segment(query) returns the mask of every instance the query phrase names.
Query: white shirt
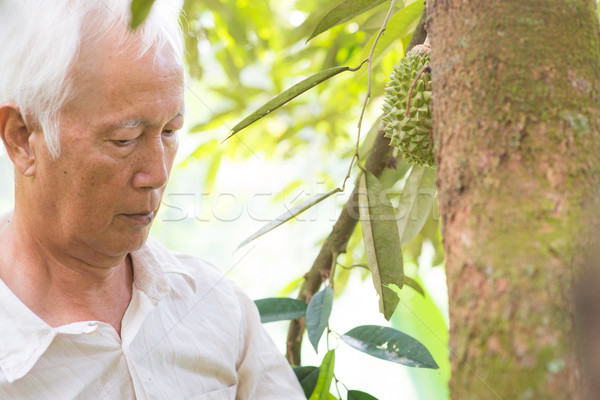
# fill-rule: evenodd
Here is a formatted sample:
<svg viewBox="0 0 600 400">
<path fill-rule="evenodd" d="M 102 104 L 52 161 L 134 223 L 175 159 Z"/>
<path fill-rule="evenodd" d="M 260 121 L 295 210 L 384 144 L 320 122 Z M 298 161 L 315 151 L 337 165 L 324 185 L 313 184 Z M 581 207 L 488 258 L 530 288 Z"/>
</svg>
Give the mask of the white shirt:
<svg viewBox="0 0 600 400">
<path fill-rule="evenodd" d="M 255 399 L 259 400 L 306 399 L 291 369 L 261 325 L 255 305 L 239 288 L 211 266 L 193 257 L 171 252 L 150 238 L 143 248 L 132 253 L 134 280 L 131 302 L 123 318 L 121 339 L 111 325 L 97 321 L 82 321 L 54 328 L 44 322 L 21 302 L 0 279 L 0 399 L 60 400 L 65 399 L 161 399 L 228 400 Z M 0 220 L 0 232 L 6 226 L 6 217 Z"/>
</svg>

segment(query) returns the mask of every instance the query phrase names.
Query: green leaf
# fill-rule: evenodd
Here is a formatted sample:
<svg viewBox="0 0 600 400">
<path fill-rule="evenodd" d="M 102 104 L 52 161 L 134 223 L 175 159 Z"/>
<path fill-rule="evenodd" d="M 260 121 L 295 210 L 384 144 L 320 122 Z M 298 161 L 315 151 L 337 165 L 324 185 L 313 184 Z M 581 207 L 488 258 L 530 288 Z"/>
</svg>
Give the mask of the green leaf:
<svg viewBox="0 0 600 400">
<path fill-rule="evenodd" d="M 262 299 L 254 300 L 259 312 L 262 324 L 275 321 L 296 319 L 305 316 L 307 305 L 304 301 L 291 298 L 266 298 Z"/>
<path fill-rule="evenodd" d="M 309 339 L 316 352 L 318 352 L 318 344 L 323 333 L 327 325 L 331 312 L 334 295 L 333 290 L 329 287 L 327 287 L 313 295 L 306 310 L 306 328 Z"/>
<path fill-rule="evenodd" d="M 279 291 L 279 296 L 286 296 L 293 292 L 294 291 L 300 288 L 305 279 L 304 275 L 299 277 L 291 281 L 283 288 Z"/>
<path fill-rule="evenodd" d="M 420 232 L 428 218 L 436 193 L 435 174 L 435 170 L 431 168 L 423 166 L 414 166 L 406 182 L 398 208 L 398 229 L 400 237 L 400 244 L 404 245 L 414 238 Z"/>
<path fill-rule="evenodd" d="M 317 24 L 307 41 L 337 25 L 341 24 L 383 3 L 386 0 L 344 0 L 329 11 Z"/>
<path fill-rule="evenodd" d="M 342 72 L 349 70 L 350 68 L 346 66 L 341 66 L 328 69 L 320 72 L 306 79 L 287 89 L 266 103 L 250 115 L 244 119 L 232 128 L 230 134 L 225 140 L 229 139 L 233 135 L 280 107 L 287 103 L 296 97 L 312 88 L 322 82 Z"/>
<path fill-rule="evenodd" d="M 402 46 L 400 39 L 409 34 L 417 26 L 424 9 L 424 0 L 420 0 L 404 7 L 391 17 L 386 28 L 386 32 L 379 40 L 373 55 L 373 65 L 379 64 L 385 55 L 396 46 Z M 368 56 L 370 52 L 377 34 L 375 34 L 363 48 L 360 59 L 364 59 Z"/>
<path fill-rule="evenodd" d="M 420 284 L 415 280 L 407 276 L 404 276 L 404 282 L 405 286 L 411 287 L 412 289 L 416 291 L 424 297 L 425 297 L 425 293 L 424 290 Z M 398 286 L 394 284 L 389 284 L 391 285 L 386 286 L 396 293 L 396 295 L 400 298 L 401 294 L 401 290 Z"/>
<path fill-rule="evenodd" d="M 399 301 L 398 297 L 386 286 L 394 284 L 401 288 L 403 284 L 403 265 L 398 228 L 395 211 L 391 203 L 385 194 L 382 186 L 374 175 L 367 171 L 361 175 L 359 186 L 359 208 L 361 224 L 368 264 L 371 271 L 375 288 L 380 297 L 379 302 L 380 310 L 386 319 L 390 319 Z"/>
<path fill-rule="evenodd" d="M 268 223 L 256 232 L 239 244 L 236 250 L 240 248 L 259 237 L 265 234 L 293 218 L 299 215 L 303 212 L 322 201 L 334 194 L 340 192 L 341 188 L 336 188 L 324 194 L 314 196 L 307 200 L 301 203 L 277 217 L 277 218 Z"/>
<path fill-rule="evenodd" d="M 312 366 L 305 366 L 299 367 L 292 368 L 307 398 L 313 393 L 316 386 L 319 374 L 319 368 Z"/>
<path fill-rule="evenodd" d="M 341 339 L 351 346 L 363 352 L 375 357 L 385 360 L 413 367 L 437 369 L 438 366 L 428 350 L 417 340 L 393 328 L 373 325 L 367 325 L 354 328 L 343 335 Z"/>
<path fill-rule="evenodd" d="M 325 355 L 319 369 L 319 374 L 316 387 L 309 399 L 310 400 L 329 400 L 329 391 L 333 377 L 334 372 L 335 358 L 335 350 L 330 350 Z"/>
<path fill-rule="evenodd" d="M 407 276 L 404 276 L 404 283 L 405 285 L 410 287 L 420 294 L 424 297 L 425 297 L 425 293 L 423 288 L 418 281 L 415 280 Z"/>
<path fill-rule="evenodd" d="M 383 7 L 372 12 L 365 18 L 361 21 L 360 26 L 360 30 L 366 32 L 370 32 L 379 31 L 389 11 L 389 7 Z M 392 11 L 391 12 L 391 16 L 395 15 L 397 12 L 416 0 L 404 0 L 402 1 L 397 1 Z"/>
<path fill-rule="evenodd" d="M 347 399 L 350 400 L 378 400 L 377 398 L 367 393 L 361 391 L 353 390 L 349 390 Z"/>
<path fill-rule="evenodd" d="M 379 180 L 384 188 L 388 189 L 392 189 L 397 182 L 403 180 L 408 179 L 407 175 L 412 169 L 412 165 L 408 163 L 406 159 L 400 157 L 396 160 L 397 164 L 395 168 L 387 168 L 383 170 L 379 178 Z M 396 194 L 394 191 L 389 194 Z M 398 193 L 398 197 L 402 194 Z"/>
<path fill-rule="evenodd" d="M 130 9 L 131 11 L 131 16 L 130 29 L 134 30 L 140 26 L 145 20 L 149 14 L 151 10 L 154 0 L 132 0 Z"/>
</svg>

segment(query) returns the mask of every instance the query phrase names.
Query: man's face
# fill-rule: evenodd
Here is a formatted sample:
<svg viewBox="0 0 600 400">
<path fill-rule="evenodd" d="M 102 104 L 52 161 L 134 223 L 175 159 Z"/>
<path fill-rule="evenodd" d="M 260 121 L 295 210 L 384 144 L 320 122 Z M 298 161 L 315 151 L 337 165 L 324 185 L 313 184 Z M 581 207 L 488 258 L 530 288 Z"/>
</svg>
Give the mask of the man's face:
<svg viewBox="0 0 600 400">
<path fill-rule="evenodd" d="M 74 96 L 62 110 L 60 128 L 61 155 L 55 161 L 45 152 L 36 151 L 36 171 L 28 202 L 34 202 L 39 219 L 45 223 L 42 234 L 53 245 L 66 250 L 85 262 L 122 256 L 142 246 L 147 238 L 152 221 L 159 207 L 178 146 L 177 130 L 181 129 L 183 122 L 183 73 L 170 50 L 149 53 L 138 59 L 131 51 L 116 51 L 109 39 L 99 45 L 82 49 L 75 68 Z M 31 140 L 39 142 L 44 138 L 34 135 Z"/>
</svg>

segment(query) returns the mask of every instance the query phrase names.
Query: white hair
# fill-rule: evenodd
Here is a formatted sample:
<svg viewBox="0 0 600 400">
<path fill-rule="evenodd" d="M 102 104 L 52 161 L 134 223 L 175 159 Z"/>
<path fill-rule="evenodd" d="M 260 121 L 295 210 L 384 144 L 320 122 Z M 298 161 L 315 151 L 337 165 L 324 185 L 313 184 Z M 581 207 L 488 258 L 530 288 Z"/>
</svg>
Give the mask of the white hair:
<svg viewBox="0 0 600 400">
<path fill-rule="evenodd" d="M 141 57 L 151 49 L 160 49 L 167 46 L 174 50 L 178 61 L 182 63 L 183 49 L 181 29 L 179 22 L 180 0 L 156 0 L 151 12 L 142 26 L 133 33 L 128 30 L 130 18 L 130 0 L 0 0 L 0 103 L 11 100 L 18 106 L 29 129 L 31 123 L 43 130 L 46 144 L 51 155 L 56 158 L 60 151 L 59 129 L 61 108 L 73 93 L 73 79 L 70 73 L 78 56 L 83 36 L 98 40 L 112 32 L 122 32 L 122 45 L 133 40 L 142 45 L 135 46 L 136 56 Z"/>
</svg>

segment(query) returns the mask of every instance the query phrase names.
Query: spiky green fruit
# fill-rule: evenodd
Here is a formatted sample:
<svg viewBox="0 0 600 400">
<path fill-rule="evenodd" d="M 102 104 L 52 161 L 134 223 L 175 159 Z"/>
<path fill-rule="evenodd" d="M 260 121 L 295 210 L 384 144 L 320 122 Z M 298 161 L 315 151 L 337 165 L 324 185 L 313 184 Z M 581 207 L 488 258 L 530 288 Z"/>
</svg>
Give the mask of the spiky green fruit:
<svg viewBox="0 0 600 400">
<path fill-rule="evenodd" d="M 388 84 L 386 90 L 382 121 L 385 125 L 385 134 L 391 141 L 391 145 L 396 147 L 404 158 L 415 164 L 430 166 L 434 165 L 432 132 L 431 91 L 431 74 L 427 72 L 422 73 L 414 84 L 411 95 L 410 105 L 408 105 L 408 97 L 411 86 L 419 73 L 430 62 L 429 48 L 425 46 L 418 46 L 405 55 L 399 65 L 395 67 Z"/>
</svg>

